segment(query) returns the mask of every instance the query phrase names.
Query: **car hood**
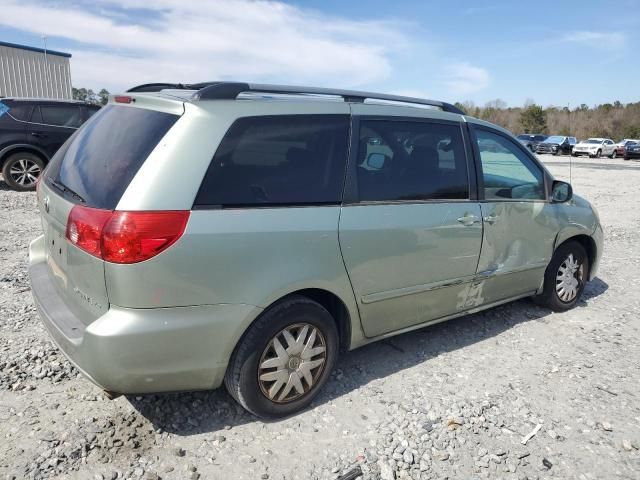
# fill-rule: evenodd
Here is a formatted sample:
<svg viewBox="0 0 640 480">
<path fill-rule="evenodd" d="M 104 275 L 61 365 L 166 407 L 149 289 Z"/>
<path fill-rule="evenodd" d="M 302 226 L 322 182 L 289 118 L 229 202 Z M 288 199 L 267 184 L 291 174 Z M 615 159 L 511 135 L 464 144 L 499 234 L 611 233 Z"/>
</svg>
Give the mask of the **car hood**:
<svg viewBox="0 0 640 480">
<path fill-rule="evenodd" d="M 544 141 L 546 142 L 541 142 L 537 144 L 540 146 L 558 146 L 559 144 L 560 143 L 552 142 L 553 143 L 548 142 Z"/>
<path fill-rule="evenodd" d="M 579 143 L 574 146 L 576 147 L 588 147 L 586 148 L 595 147 L 600 147 L 603 145 L 601 144 L 600 144 L 582 143 Z"/>
</svg>

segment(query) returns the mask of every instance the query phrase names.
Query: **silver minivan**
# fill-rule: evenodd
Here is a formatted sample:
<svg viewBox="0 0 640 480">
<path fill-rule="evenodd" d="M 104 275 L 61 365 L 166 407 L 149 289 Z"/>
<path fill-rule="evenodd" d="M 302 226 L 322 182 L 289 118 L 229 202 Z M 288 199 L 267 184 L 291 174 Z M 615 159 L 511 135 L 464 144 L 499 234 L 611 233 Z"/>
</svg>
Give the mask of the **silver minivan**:
<svg viewBox="0 0 640 480">
<path fill-rule="evenodd" d="M 39 314 L 56 343 L 82 373 L 110 394 L 212 389 L 223 384 L 243 407 L 263 418 L 287 415 L 308 406 L 327 380 L 339 353 L 387 337 L 528 296 L 558 312 L 573 307 L 596 271 L 602 248 L 602 230 L 595 210 L 566 183 L 555 180 L 539 161 L 506 130 L 467 116 L 452 105 L 442 102 L 353 91 L 223 82 L 188 85 L 155 84 L 139 86 L 113 98 L 63 145 L 46 170 L 36 192 L 44 231 L 30 246 L 30 279 Z"/>
</svg>

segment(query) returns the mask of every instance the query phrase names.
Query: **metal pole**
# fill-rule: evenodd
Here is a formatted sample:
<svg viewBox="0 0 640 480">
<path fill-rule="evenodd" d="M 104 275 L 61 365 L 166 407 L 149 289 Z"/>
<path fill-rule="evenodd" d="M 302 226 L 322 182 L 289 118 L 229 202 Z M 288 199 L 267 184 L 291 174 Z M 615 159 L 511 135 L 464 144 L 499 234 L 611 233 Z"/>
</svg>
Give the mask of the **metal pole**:
<svg viewBox="0 0 640 480">
<path fill-rule="evenodd" d="M 45 80 L 46 88 L 47 92 L 43 92 L 43 96 L 48 97 L 47 93 L 50 87 L 48 62 L 47 55 L 47 39 L 46 35 L 42 35 L 42 38 L 44 46 L 44 62 L 45 76 Z"/>
</svg>

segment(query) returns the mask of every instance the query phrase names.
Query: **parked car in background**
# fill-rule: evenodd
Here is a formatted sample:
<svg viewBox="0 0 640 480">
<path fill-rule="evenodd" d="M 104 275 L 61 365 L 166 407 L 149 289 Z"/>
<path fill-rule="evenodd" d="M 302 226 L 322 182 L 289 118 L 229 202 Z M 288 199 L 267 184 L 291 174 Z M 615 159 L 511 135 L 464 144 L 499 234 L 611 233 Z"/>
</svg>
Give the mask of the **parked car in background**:
<svg viewBox="0 0 640 480">
<path fill-rule="evenodd" d="M 99 107 L 81 102 L 44 99 L 0 98 L 0 166 L 5 183 L 12 189 L 22 191 L 35 189 L 37 179 L 43 169 L 59 148 Z"/>
<path fill-rule="evenodd" d="M 615 150 L 616 156 L 620 157 L 624 157 L 625 155 L 625 150 L 627 146 L 632 145 L 638 143 L 640 143 L 640 140 L 636 139 L 623 139 L 623 140 L 617 143 L 616 146 Z"/>
<path fill-rule="evenodd" d="M 590 138 L 575 145 L 573 149 L 573 156 L 587 155 L 592 158 L 598 158 L 604 155 L 610 158 L 616 158 L 616 146 L 611 139 L 599 138 Z"/>
<path fill-rule="evenodd" d="M 215 81 L 196 85 L 144 85 L 112 98 L 54 157 L 36 193 L 44 232 L 29 245 L 31 288 L 40 317 L 56 343 L 83 374 L 105 390 L 116 393 L 142 393 L 216 388 L 223 384 L 241 406 L 261 417 L 284 417 L 309 406 L 327 381 L 340 353 L 394 335 L 526 297 L 559 312 L 576 306 L 588 281 L 595 277 L 604 237 L 595 209 L 566 183 L 555 179 L 539 160 L 505 129 L 468 116 L 449 103 L 363 92 Z"/>
<path fill-rule="evenodd" d="M 640 158 L 640 142 L 635 142 L 637 143 L 632 143 L 625 146 L 624 159 L 624 160 L 628 160 L 638 158 Z"/>
<path fill-rule="evenodd" d="M 538 144 L 544 141 L 548 138 L 547 135 L 537 134 L 519 134 L 516 138 L 526 147 L 534 153 L 536 148 Z"/>
<path fill-rule="evenodd" d="M 577 142 L 576 137 L 564 136 L 550 136 L 536 146 L 535 152 L 539 154 L 551 154 L 556 155 L 571 154 L 574 146 Z"/>
</svg>

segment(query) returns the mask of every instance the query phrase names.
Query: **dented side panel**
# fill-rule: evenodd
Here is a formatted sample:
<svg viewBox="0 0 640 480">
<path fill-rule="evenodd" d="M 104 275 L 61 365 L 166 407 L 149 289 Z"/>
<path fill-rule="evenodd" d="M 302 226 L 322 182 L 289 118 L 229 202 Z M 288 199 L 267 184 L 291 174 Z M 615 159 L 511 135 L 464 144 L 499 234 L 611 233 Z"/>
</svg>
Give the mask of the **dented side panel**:
<svg viewBox="0 0 640 480">
<path fill-rule="evenodd" d="M 340 219 L 340 246 L 358 304 L 363 328 L 367 337 L 372 337 L 451 314 L 464 308 L 469 283 L 473 280 L 481 247 L 482 231 L 479 206 L 476 202 L 427 203 L 408 204 L 354 205 L 343 207 Z M 465 226 L 458 219 L 471 215 L 478 220 Z"/>
</svg>

